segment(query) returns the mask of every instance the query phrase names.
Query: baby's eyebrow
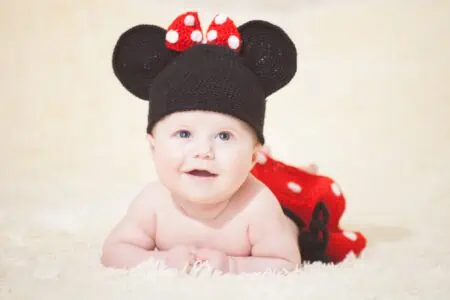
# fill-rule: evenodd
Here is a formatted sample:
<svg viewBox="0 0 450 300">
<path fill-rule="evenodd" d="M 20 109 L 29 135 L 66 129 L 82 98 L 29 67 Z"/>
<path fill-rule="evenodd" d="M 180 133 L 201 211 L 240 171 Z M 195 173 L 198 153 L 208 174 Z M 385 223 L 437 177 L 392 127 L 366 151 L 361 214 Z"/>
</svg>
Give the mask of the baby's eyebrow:
<svg viewBox="0 0 450 300">
<path fill-rule="evenodd" d="M 205 129 L 212 132 L 218 132 L 229 131 L 240 132 L 246 129 L 245 128 L 242 124 L 222 124 L 219 122 L 215 124 L 210 124 L 209 122 L 206 126 L 200 122 L 195 121 L 191 121 L 189 122 L 179 122 L 171 124 L 170 127 L 173 130 L 194 130 L 198 129 L 205 130 Z"/>
<path fill-rule="evenodd" d="M 192 123 L 191 125 L 187 125 L 186 123 L 174 123 L 176 124 L 171 124 L 171 126 L 170 127 L 177 130 L 182 129 L 190 128 L 192 127 Z"/>
<path fill-rule="evenodd" d="M 246 126 L 242 124 L 231 124 L 233 125 L 228 125 L 221 127 L 224 128 L 225 130 L 242 131 L 246 130 Z"/>
<path fill-rule="evenodd" d="M 226 126 L 222 126 L 224 127 L 219 127 L 214 131 L 221 132 L 228 131 L 237 132 L 242 131 L 242 129 L 238 127 Z"/>
</svg>

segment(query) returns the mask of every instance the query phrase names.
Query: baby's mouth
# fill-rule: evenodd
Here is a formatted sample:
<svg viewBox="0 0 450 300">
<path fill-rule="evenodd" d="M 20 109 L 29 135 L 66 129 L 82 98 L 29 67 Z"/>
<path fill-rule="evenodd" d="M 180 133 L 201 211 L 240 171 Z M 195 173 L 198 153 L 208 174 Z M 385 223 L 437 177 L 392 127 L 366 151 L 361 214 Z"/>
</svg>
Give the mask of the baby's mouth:
<svg viewBox="0 0 450 300">
<path fill-rule="evenodd" d="M 186 173 L 188 174 L 199 177 L 215 177 L 218 175 L 213 173 L 212 173 L 206 170 L 203 170 L 195 169 Z"/>
</svg>

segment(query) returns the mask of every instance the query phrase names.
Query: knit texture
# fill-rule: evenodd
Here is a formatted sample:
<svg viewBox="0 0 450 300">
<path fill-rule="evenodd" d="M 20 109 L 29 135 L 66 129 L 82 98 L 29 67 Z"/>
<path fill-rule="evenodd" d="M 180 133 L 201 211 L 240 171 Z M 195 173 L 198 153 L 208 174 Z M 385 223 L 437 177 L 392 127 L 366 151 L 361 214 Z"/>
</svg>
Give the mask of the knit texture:
<svg viewBox="0 0 450 300">
<path fill-rule="evenodd" d="M 202 44 L 190 48 L 185 54 L 178 57 L 157 76 L 150 90 L 150 109 L 148 117 L 148 126 L 147 131 L 151 130 L 156 122 L 166 115 L 177 111 L 196 110 L 214 111 L 227 114 L 237 118 L 249 124 L 255 131 L 258 138 L 263 141 L 263 132 L 265 109 L 265 91 L 259 79 L 242 63 L 243 59 L 232 51 L 224 47 Z"/>
<path fill-rule="evenodd" d="M 188 49 L 180 50 L 168 49 L 167 42 L 169 38 L 174 41 L 173 36 L 169 36 L 168 31 L 155 25 L 137 25 L 122 33 L 115 46 L 112 61 L 114 73 L 125 88 L 134 95 L 149 102 L 147 132 L 150 133 L 155 124 L 164 117 L 175 112 L 190 110 L 214 111 L 232 116 L 245 122 L 253 128 L 260 142 L 264 144 L 264 125 L 267 97 L 289 83 L 296 73 L 297 63 L 297 55 L 294 43 L 282 29 L 268 22 L 257 20 L 248 22 L 234 29 L 234 23 L 226 19 L 226 32 L 220 29 L 219 24 L 211 24 L 207 29 L 215 28 L 218 34 L 217 43 L 193 43 Z M 223 36 L 230 36 L 232 31 L 237 29 L 239 40 L 239 48 L 234 50 Z M 175 34 L 180 41 L 185 41 L 186 37 L 179 34 L 192 34 L 192 31 L 183 30 Z M 196 15 L 185 24 L 193 24 L 198 19 Z M 171 35 L 177 28 L 171 27 Z"/>
</svg>

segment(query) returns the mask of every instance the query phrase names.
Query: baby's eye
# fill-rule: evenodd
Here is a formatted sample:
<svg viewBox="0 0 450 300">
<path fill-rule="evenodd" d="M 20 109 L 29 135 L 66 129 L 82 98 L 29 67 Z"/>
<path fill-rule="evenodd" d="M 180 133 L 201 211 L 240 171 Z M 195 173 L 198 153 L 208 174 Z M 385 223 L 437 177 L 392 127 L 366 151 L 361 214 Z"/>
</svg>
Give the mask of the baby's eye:
<svg viewBox="0 0 450 300">
<path fill-rule="evenodd" d="M 229 132 L 220 132 L 218 136 L 219 136 L 220 139 L 226 141 L 230 139 L 231 137 L 231 133 Z"/>
<path fill-rule="evenodd" d="M 182 138 L 189 138 L 191 134 L 190 133 L 189 131 L 185 130 L 181 130 L 176 132 L 176 136 Z"/>
</svg>

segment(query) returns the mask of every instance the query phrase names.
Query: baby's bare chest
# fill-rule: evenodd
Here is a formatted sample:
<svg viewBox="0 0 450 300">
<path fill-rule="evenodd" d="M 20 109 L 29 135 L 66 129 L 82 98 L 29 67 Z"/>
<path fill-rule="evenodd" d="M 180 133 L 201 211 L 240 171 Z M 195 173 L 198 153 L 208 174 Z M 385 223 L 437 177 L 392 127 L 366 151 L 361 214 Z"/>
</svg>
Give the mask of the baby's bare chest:
<svg viewBox="0 0 450 300">
<path fill-rule="evenodd" d="M 168 213 L 162 213 L 157 218 L 155 243 L 157 248 L 161 250 L 167 250 L 177 245 L 183 244 L 186 245 L 192 245 L 220 250 L 232 256 L 243 256 L 250 255 L 251 246 L 248 237 L 248 224 L 243 217 L 238 217 L 228 220 L 223 220 L 212 225 L 197 221 L 181 215 Z"/>
</svg>

